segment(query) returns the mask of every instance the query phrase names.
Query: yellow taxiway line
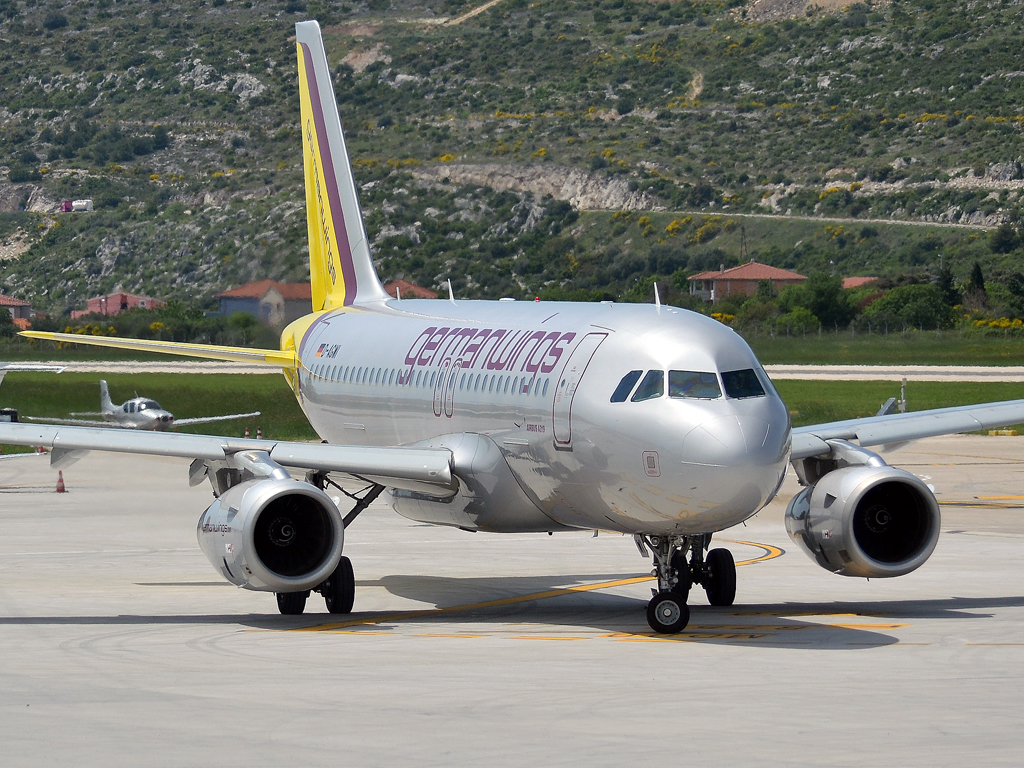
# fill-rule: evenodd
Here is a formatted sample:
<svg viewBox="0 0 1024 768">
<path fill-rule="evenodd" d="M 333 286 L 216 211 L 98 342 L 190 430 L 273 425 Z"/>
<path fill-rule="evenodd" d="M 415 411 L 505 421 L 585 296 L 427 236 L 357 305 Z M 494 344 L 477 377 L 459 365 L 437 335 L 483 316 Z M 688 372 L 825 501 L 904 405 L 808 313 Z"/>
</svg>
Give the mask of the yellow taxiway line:
<svg viewBox="0 0 1024 768">
<path fill-rule="evenodd" d="M 367 626 L 391 622 L 518 604 L 568 595 L 632 585 L 654 580 L 653 576 L 646 575 L 637 577 L 606 581 L 570 587 L 559 588 L 523 595 L 443 608 L 436 608 L 399 612 L 378 616 L 372 616 L 309 627 L 296 628 L 288 631 L 297 632 L 336 632 L 350 627 Z M 762 549 L 764 554 L 754 558 L 737 562 L 736 566 L 745 566 L 776 558 L 785 553 L 781 548 L 766 544 L 744 541 L 724 540 L 730 542 Z"/>
</svg>

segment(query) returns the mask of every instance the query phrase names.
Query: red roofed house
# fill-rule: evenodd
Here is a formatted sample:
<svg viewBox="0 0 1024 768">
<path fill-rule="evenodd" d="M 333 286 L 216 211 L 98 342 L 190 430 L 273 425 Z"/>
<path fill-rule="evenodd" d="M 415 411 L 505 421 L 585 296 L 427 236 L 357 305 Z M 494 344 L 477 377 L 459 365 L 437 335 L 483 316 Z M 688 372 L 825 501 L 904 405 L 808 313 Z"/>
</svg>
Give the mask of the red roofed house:
<svg viewBox="0 0 1024 768">
<path fill-rule="evenodd" d="M 23 329 L 27 328 L 29 324 L 29 320 L 36 314 L 31 308 L 30 303 L 4 294 L 0 294 L 0 308 L 4 308 L 8 310 L 14 323 Z"/>
<path fill-rule="evenodd" d="M 219 299 L 221 316 L 227 316 L 239 311 L 250 313 L 267 325 L 276 328 L 282 328 L 292 321 L 310 313 L 312 309 L 311 285 L 307 283 L 278 283 L 268 279 L 248 284 L 214 295 Z"/>
<path fill-rule="evenodd" d="M 690 294 L 699 296 L 708 301 L 715 302 L 729 296 L 736 295 L 749 296 L 755 294 L 760 283 L 766 281 L 775 288 L 804 282 L 807 278 L 800 274 L 756 262 L 752 259 L 749 263 L 728 269 L 698 273 L 688 278 L 690 286 Z"/>
<path fill-rule="evenodd" d="M 849 289 L 858 288 L 876 282 L 879 278 L 866 276 L 864 277 L 849 277 L 843 278 L 843 289 Z"/>
<path fill-rule="evenodd" d="M 144 296 L 121 292 L 88 299 L 86 310 L 72 310 L 71 317 L 75 319 L 91 314 L 97 314 L 105 316 L 112 316 L 129 309 L 137 307 L 144 308 L 156 308 L 164 306 L 165 302 Z"/>
<path fill-rule="evenodd" d="M 435 299 L 439 296 L 435 291 L 416 285 L 404 280 L 396 280 L 384 285 L 385 291 L 393 297 L 398 298 Z"/>
</svg>

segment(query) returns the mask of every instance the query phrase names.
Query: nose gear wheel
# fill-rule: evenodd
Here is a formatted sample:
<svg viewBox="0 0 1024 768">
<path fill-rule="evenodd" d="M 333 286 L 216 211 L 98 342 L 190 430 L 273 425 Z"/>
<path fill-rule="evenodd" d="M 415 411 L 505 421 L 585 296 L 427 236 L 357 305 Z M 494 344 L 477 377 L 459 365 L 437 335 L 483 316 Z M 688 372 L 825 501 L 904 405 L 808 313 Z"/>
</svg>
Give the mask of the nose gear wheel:
<svg viewBox="0 0 1024 768">
<path fill-rule="evenodd" d="M 690 612 L 684 598 L 674 591 L 664 591 L 657 594 L 649 603 L 647 609 L 647 620 L 652 629 L 662 634 L 673 634 L 682 631 L 688 623 Z"/>
</svg>

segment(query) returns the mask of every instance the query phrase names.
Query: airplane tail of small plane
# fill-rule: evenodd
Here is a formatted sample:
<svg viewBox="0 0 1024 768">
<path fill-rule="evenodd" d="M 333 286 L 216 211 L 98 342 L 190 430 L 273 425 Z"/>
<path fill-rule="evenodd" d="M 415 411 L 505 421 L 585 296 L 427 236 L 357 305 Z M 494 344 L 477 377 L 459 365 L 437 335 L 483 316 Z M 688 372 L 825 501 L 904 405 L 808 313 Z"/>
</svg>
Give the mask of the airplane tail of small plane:
<svg viewBox="0 0 1024 768">
<path fill-rule="evenodd" d="M 101 412 L 106 413 L 113 412 L 115 408 L 111 400 L 107 382 L 104 380 L 100 380 L 99 384 L 100 388 Z"/>
<path fill-rule="evenodd" d="M 313 311 L 378 302 L 388 298 L 374 269 L 351 166 L 344 138 L 332 79 L 318 21 L 304 21 L 296 24 L 299 88 Z"/>
</svg>

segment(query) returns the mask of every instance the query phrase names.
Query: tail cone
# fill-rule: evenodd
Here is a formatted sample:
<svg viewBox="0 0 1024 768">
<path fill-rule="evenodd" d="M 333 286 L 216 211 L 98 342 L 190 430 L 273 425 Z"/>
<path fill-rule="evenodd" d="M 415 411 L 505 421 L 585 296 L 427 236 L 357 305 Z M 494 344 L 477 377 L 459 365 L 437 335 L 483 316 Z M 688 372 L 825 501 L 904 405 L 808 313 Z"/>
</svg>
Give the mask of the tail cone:
<svg viewBox="0 0 1024 768">
<path fill-rule="evenodd" d="M 56 488 L 56 493 L 65 493 L 66 491 L 65 483 L 63 477 L 62 471 L 59 471 L 57 483 Z"/>
</svg>

